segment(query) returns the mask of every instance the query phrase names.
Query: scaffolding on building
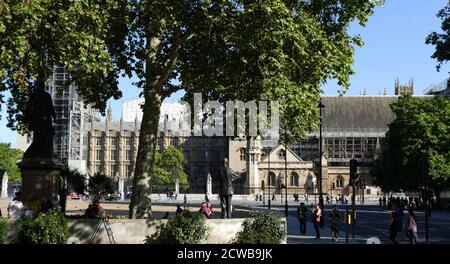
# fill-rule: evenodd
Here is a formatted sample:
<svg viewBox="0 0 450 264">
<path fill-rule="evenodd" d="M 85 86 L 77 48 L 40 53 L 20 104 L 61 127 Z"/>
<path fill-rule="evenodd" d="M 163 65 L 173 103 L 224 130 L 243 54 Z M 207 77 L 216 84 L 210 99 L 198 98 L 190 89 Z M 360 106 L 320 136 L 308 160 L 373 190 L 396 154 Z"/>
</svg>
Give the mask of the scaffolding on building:
<svg viewBox="0 0 450 264">
<path fill-rule="evenodd" d="M 55 135 L 54 138 L 54 151 L 60 163 L 65 166 L 70 166 L 84 171 L 86 158 L 87 138 L 87 128 L 86 124 L 90 123 L 94 119 L 98 120 L 99 116 L 97 111 L 88 106 L 86 107 L 78 95 L 76 87 L 73 83 L 66 87 L 65 84 L 70 78 L 69 73 L 62 67 L 58 66 L 54 66 L 53 74 L 49 79 L 46 88 L 46 90 L 52 97 L 56 115 L 54 122 Z"/>
</svg>

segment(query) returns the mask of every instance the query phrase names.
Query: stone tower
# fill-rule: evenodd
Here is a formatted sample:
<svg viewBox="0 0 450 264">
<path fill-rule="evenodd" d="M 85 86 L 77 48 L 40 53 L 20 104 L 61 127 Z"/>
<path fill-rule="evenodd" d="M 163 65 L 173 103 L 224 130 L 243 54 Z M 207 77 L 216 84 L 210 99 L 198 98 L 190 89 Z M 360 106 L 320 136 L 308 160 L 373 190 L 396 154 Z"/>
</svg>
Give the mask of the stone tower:
<svg viewBox="0 0 450 264">
<path fill-rule="evenodd" d="M 414 93 L 414 83 L 413 79 L 410 79 L 407 85 L 401 85 L 399 80 L 397 77 L 397 79 L 395 82 L 395 95 L 402 95 L 406 94 L 413 95 Z"/>
</svg>

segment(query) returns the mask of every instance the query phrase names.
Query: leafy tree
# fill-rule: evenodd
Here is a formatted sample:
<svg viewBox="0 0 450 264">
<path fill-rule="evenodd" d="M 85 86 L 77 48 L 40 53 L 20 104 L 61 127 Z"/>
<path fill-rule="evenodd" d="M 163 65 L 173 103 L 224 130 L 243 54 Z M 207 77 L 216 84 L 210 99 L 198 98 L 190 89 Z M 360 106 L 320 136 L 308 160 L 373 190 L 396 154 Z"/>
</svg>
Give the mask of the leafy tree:
<svg viewBox="0 0 450 264">
<path fill-rule="evenodd" d="M 60 171 L 60 181 L 61 185 L 60 194 L 60 204 L 63 212 L 65 212 L 67 195 L 68 195 L 69 191 L 72 191 L 80 194 L 84 194 L 86 190 L 87 186 L 86 187 L 85 180 L 86 176 L 75 169 L 73 170 L 67 167 Z"/>
<path fill-rule="evenodd" d="M 96 173 L 95 175 L 89 178 L 88 189 L 90 194 L 94 195 L 94 198 L 102 196 L 108 194 L 114 193 L 117 185 L 115 180 L 112 178 L 105 175 L 101 173 Z"/>
<path fill-rule="evenodd" d="M 10 144 L 0 143 L 0 171 L 1 177 L 5 171 L 7 172 L 9 181 L 21 182 L 22 180 L 20 169 L 18 168 L 17 164 L 22 157 L 23 153 L 21 150 L 15 149 L 10 148 Z"/>
<path fill-rule="evenodd" d="M 63 0 L 5 0 L 0 3 L 0 92 L 9 90 L 13 96 L 8 100 L 8 118 L 10 127 L 20 126 L 23 122 L 22 114 L 26 100 L 36 79 L 42 80 L 52 72 L 51 64 L 64 66 L 77 84 L 78 91 L 86 103 L 90 103 L 104 112 L 108 98 L 119 98 L 121 93 L 117 86 L 119 75 L 136 76 L 140 80 L 135 84 L 142 90 L 141 96 L 145 98 L 129 217 L 134 218 L 151 217 L 150 197 L 151 193 L 150 183 L 156 152 L 156 142 L 161 101 L 179 90 L 186 90 L 188 98 L 195 92 L 201 92 L 206 99 L 245 101 L 263 99 L 269 102 L 283 100 L 281 107 L 281 117 L 289 121 L 290 130 L 294 135 L 302 135 L 316 128 L 319 120 L 317 106 L 322 84 L 331 78 L 337 79 L 339 84 L 347 88 L 352 70 L 354 47 L 363 45 L 359 36 L 353 36 L 348 33 L 349 24 L 355 20 L 363 26 L 380 0 L 334 0 L 330 1 L 276 0 L 218 0 L 122 0 L 118 1 L 88 0 L 67 1 Z"/>
<path fill-rule="evenodd" d="M 178 178 L 181 188 L 188 188 L 189 184 L 187 175 L 183 171 L 184 156 L 182 152 L 178 149 L 173 146 L 170 146 L 161 153 L 157 152 L 155 156 L 155 160 L 153 169 L 152 169 L 154 177 L 154 184 L 161 185 L 174 185 Z"/>
<path fill-rule="evenodd" d="M 436 49 L 431 58 L 438 60 L 437 70 L 439 71 L 443 63 L 450 60 L 450 0 L 447 5 L 437 13 L 437 17 L 442 20 L 442 24 L 441 28 L 443 33 L 434 32 L 429 35 L 426 39 L 426 44 L 434 45 Z"/>
<path fill-rule="evenodd" d="M 397 102 L 391 105 L 391 109 L 396 115 L 396 119 L 389 125 L 389 129 L 382 144 L 380 154 L 377 158 L 372 169 L 372 175 L 374 175 L 379 185 L 386 191 L 396 191 L 400 189 L 414 191 L 418 191 L 420 186 L 426 184 L 425 179 L 421 178 L 423 160 L 428 159 L 429 163 L 429 173 L 430 177 L 428 180 L 430 187 L 434 189 L 435 193 L 439 195 L 441 190 L 450 185 L 450 150 L 448 146 L 450 145 L 450 98 L 436 97 L 432 99 L 427 99 L 408 96 L 401 96 Z"/>
</svg>

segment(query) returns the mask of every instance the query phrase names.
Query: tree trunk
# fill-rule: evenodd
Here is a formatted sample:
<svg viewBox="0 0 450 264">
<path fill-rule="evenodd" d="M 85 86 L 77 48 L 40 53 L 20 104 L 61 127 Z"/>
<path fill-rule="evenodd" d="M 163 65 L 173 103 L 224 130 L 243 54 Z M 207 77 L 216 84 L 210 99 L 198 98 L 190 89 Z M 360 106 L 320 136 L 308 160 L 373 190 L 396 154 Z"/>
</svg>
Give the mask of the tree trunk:
<svg viewBox="0 0 450 264">
<path fill-rule="evenodd" d="M 155 155 L 157 140 L 158 126 L 161 104 L 163 99 L 156 88 L 151 88 L 149 87 L 145 96 L 145 102 L 143 110 L 143 119 L 141 125 L 136 163 L 131 200 L 129 208 L 129 219 L 142 218 L 151 218 L 151 184 L 152 172 L 151 170 Z"/>
</svg>

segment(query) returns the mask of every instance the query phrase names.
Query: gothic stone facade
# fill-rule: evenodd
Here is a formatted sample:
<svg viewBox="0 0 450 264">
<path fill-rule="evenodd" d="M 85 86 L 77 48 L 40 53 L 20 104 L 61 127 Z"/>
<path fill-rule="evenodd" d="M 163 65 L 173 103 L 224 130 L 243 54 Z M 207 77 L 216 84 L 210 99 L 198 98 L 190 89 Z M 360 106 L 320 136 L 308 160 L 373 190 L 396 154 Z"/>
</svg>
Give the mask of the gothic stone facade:
<svg viewBox="0 0 450 264">
<path fill-rule="evenodd" d="M 138 121 L 132 122 L 113 122 L 111 110 L 109 110 L 107 115 L 106 122 L 92 122 L 88 135 L 88 153 L 87 164 L 88 172 L 92 175 L 99 172 L 112 177 L 120 176 L 131 177 L 134 171 L 135 163 L 139 140 L 140 124 Z M 168 134 L 161 133 L 157 140 L 157 150 L 160 151 L 171 145 L 179 148 L 184 153 L 185 159 L 184 170 L 188 177 L 190 183 L 190 187 L 187 191 L 191 193 L 205 193 L 208 173 L 211 174 L 213 181 L 213 193 L 218 191 L 218 186 L 217 179 L 220 168 L 221 161 L 225 156 L 227 147 L 225 138 L 219 137 L 173 137 Z M 155 191 L 164 191 L 155 186 Z"/>
</svg>

